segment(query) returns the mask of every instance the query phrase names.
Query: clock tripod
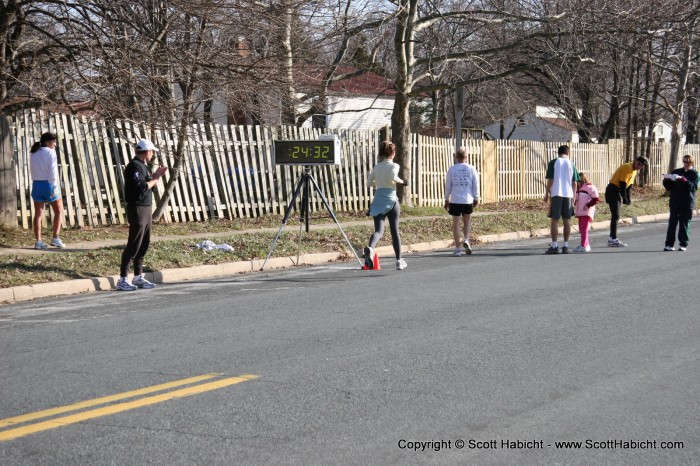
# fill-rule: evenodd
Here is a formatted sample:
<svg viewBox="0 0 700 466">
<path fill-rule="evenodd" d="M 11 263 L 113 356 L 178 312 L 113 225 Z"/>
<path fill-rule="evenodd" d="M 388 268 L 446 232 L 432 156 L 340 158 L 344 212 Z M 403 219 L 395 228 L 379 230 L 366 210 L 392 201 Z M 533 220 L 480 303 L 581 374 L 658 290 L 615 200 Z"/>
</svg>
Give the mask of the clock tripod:
<svg viewBox="0 0 700 466">
<path fill-rule="evenodd" d="M 296 200 L 300 193 L 302 193 L 300 209 L 300 221 L 305 224 L 307 234 L 310 230 L 309 224 L 310 208 L 309 210 L 311 184 L 320 197 L 326 209 L 333 219 L 336 224 L 361 267 L 363 264 L 350 241 L 340 225 L 324 194 L 313 177 L 309 166 L 304 166 L 301 177 L 297 183 L 295 190 L 283 217 L 281 225 L 272 243 L 266 259 L 260 269 L 262 271 L 275 248 L 282 231 L 288 220 Z M 299 262 L 301 243 L 301 229 L 302 225 L 300 224 L 299 248 L 297 258 L 297 265 Z"/>
</svg>

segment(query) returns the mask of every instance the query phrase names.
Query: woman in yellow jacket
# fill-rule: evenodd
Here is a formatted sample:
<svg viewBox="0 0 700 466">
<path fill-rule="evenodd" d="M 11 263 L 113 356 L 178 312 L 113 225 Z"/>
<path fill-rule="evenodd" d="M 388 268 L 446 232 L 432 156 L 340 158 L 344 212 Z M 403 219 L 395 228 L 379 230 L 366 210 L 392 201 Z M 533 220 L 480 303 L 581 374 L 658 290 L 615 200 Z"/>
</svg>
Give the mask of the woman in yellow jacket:
<svg viewBox="0 0 700 466">
<path fill-rule="evenodd" d="M 609 206 L 611 214 L 610 227 L 610 236 L 608 242 L 608 247 L 624 247 L 628 245 L 617 238 L 617 227 L 621 214 L 621 204 L 631 205 L 630 195 L 633 183 L 637 174 L 640 170 L 648 165 L 648 159 L 643 156 L 639 156 L 634 162 L 624 163 L 616 170 L 606 188 L 605 195 L 606 202 Z"/>
</svg>

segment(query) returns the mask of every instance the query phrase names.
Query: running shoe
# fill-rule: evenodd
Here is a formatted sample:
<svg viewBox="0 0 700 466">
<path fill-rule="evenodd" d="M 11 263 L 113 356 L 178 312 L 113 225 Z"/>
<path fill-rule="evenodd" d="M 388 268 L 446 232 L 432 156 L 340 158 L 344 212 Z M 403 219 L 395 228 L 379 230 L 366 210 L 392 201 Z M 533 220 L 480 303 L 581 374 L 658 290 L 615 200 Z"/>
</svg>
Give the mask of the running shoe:
<svg viewBox="0 0 700 466">
<path fill-rule="evenodd" d="M 65 248 L 65 245 L 60 238 L 56 237 L 57 238 L 52 238 L 51 242 L 50 240 L 50 245 L 61 249 Z"/>
<path fill-rule="evenodd" d="M 137 287 L 128 282 L 128 281 L 126 277 L 121 277 L 117 283 L 116 288 L 120 291 L 133 291 L 137 290 Z"/>
<path fill-rule="evenodd" d="M 468 255 L 472 254 L 472 249 L 469 243 L 470 242 L 465 241 L 464 243 L 463 241 L 463 245 L 465 253 Z"/>
<path fill-rule="evenodd" d="M 625 243 L 624 243 L 617 238 L 613 239 L 609 239 L 608 242 L 608 247 L 626 247 L 629 246 Z"/>
<path fill-rule="evenodd" d="M 374 251 L 372 247 L 365 247 L 364 250 L 364 255 L 365 265 L 369 270 L 374 269 L 374 265 L 373 261 L 374 255 Z"/>
<path fill-rule="evenodd" d="M 143 275 L 138 275 L 134 277 L 132 281 L 132 285 L 138 287 L 136 288 L 148 289 L 152 289 L 156 287 L 157 286 L 153 283 L 145 279 Z"/>
</svg>

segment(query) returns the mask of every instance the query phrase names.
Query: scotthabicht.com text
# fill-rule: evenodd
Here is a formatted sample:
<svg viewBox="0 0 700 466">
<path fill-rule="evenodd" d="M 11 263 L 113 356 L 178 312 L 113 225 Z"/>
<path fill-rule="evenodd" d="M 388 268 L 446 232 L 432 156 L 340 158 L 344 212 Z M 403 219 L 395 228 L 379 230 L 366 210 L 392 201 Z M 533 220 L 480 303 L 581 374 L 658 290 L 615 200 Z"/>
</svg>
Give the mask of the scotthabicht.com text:
<svg viewBox="0 0 700 466">
<path fill-rule="evenodd" d="M 454 440 L 450 439 L 415 440 L 399 439 L 398 444 L 399 449 L 415 451 L 435 451 L 456 449 L 483 450 L 496 450 L 501 449 L 526 450 L 547 449 L 551 448 L 569 450 L 601 450 L 608 449 L 613 450 L 684 449 L 684 441 L 671 441 L 628 439 L 602 439 L 598 440 L 588 439 L 580 441 L 559 441 L 547 442 L 537 439 L 490 439 L 486 440 L 472 439 L 465 440 L 461 439 Z"/>
</svg>

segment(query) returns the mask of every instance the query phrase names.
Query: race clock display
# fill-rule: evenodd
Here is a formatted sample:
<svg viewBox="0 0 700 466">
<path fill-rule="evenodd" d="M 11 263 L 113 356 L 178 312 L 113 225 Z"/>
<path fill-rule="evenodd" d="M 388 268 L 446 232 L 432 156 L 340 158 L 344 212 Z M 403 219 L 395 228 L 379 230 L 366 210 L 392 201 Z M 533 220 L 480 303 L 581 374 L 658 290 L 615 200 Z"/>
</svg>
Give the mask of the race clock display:
<svg viewBox="0 0 700 466">
<path fill-rule="evenodd" d="M 340 142 L 338 137 L 333 135 L 324 135 L 318 140 L 292 140 L 274 141 L 274 163 L 285 165 L 308 165 L 341 164 L 341 157 Z"/>
</svg>

